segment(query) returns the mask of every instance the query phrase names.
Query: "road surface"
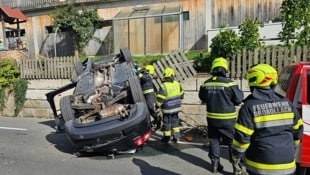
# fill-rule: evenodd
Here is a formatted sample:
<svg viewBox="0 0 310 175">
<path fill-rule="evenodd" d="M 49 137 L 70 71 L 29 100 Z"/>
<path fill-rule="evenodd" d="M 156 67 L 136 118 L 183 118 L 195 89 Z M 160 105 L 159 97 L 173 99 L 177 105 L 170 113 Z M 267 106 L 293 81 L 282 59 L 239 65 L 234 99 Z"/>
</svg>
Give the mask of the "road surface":
<svg viewBox="0 0 310 175">
<path fill-rule="evenodd" d="M 118 155 L 113 159 L 109 159 L 103 155 L 90 155 L 82 157 L 77 157 L 72 146 L 66 137 L 64 133 L 55 133 L 54 126 L 54 121 L 50 119 L 22 118 L 16 118 L 0 117 L 0 174 L 3 175 L 203 175 L 212 174 L 207 149 L 202 146 L 201 143 L 195 144 L 163 145 L 157 140 L 162 136 L 160 132 L 154 134 L 143 150 L 133 154 Z M 232 167 L 227 158 L 227 148 L 222 148 L 223 157 L 220 162 L 224 165 L 224 172 L 218 174 L 222 174 L 227 175 L 232 174 Z"/>
</svg>

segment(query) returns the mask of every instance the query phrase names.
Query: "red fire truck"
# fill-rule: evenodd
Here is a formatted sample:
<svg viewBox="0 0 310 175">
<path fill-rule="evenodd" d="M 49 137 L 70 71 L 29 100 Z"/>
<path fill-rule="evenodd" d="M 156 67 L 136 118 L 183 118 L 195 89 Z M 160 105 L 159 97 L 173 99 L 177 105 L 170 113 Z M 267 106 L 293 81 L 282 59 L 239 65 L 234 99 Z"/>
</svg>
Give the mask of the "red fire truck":
<svg viewBox="0 0 310 175">
<path fill-rule="evenodd" d="M 298 175 L 303 175 L 310 174 L 310 62 L 300 62 L 294 63 L 283 67 L 279 75 L 279 86 L 277 86 L 276 91 L 289 99 L 297 108 L 301 115 L 303 120 L 304 130 L 302 137 L 300 146 L 297 150 L 296 155 L 296 161 L 298 165 L 296 173 Z"/>
</svg>

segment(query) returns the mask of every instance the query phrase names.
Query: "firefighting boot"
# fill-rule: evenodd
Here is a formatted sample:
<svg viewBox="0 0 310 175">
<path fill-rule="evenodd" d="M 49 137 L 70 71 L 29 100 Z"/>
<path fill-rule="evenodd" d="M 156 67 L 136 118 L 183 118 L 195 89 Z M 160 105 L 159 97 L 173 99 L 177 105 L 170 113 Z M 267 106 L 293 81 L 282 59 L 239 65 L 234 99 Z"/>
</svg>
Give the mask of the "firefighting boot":
<svg viewBox="0 0 310 175">
<path fill-rule="evenodd" d="M 222 164 L 219 162 L 218 165 L 218 169 L 216 170 L 220 171 L 223 171 L 224 168 Z"/>
<path fill-rule="evenodd" d="M 213 161 L 212 159 L 212 171 L 215 175 L 218 171 L 219 165 L 219 160 L 218 159 L 214 159 Z"/>
<path fill-rule="evenodd" d="M 181 132 L 175 132 L 173 133 L 173 137 L 172 141 L 175 143 L 179 143 L 180 133 Z"/>
<path fill-rule="evenodd" d="M 161 138 L 161 142 L 167 144 L 170 140 L 170 136 L 164 136 Z"/>
</svg>

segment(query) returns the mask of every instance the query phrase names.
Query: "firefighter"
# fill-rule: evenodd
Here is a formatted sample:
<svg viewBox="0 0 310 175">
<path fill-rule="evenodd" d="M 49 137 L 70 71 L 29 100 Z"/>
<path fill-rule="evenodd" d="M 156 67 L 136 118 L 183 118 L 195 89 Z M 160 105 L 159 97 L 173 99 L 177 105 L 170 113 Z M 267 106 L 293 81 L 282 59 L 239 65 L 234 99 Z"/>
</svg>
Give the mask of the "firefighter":
<svg viewBox="0 0 310 175">
<path fill-rule="evenodd" d="M 294 106 L 284 97 L 278 94 L 274 90 L 278 80 L 278 75 L 276 70 L 268 64 L 256 64 L 247 71 L 246 76 L 251 93 L 244 101 L 244 105 L 240 108 L 237 121 L 234 127 L 235 131 L 232 147 L 233 156 L 234 174 L 242 174 L 241 166 L 237 166 L 240 162 L 240 158 L 244 157 L 247 172 L 251 175 L 293 175 L 295 171 L 295 162 L 294 158 L 296 145 L 298 146 L 301 136 L 303 128 L 302 121 L 298 112 Z"/>
<path fill-rule="evenodd" d="M 155 107 L 156 100 L 156 96 L 153 83 L 153 79 L 155 76 L 155 69 L 153 65 L 147 65 L 143 68 L 138 69 L 138 77 L 139 77 L 142 89 L 146 102 L 149 111 L 151 116 L 153 117 L 152 126 L 153 131 L 157 130 L 160 128 L 161 124 L 161 116 L 159 112 L 158 113 Z"/>
<path fill-rule="evenodd" d="M 157 94 L 157 98 L 156 105 L 160 108 L 163 115 L 163 136 L 161 140 L 161 142 L 166 143 L 168 143 L 172 137 L 173 141 L 177 143 L 179 140 L 180 134 L 179 121 L 179 117 L 178 115 L 181 110 L 181 102 L 183 98 L 184 94 L 184 92 L 179 82 L 174 79 L 175 75 L 174 70 L 169 67 L 164 70 L 163 75 L 163 82 L 160 86 L 160 88 Z"/>
<path fill-rule="evenodd" d="M 235 107 L 241 103 L 244 97 L 243 92 L 239 88 L 237 84 L 232 80 L 226 77 L 226 73 L 228 72 L 228 64 L 226 59 L 220 57 L 213 60 L 211 68 L 211 77 L 204 82 L 200 87 L 199 92 L 199 97 L 202 102 L 206 104 L 207 112 L 208 133 L 209 145 L 209 155 L 208 155 L 211 160 L 213 173 L 223 170 L 223 166 L 220 163 L 220 143 L 223 142 L 227 143 L 229 148 L 232 142 L 235 122 L 237 115 Z M 231 158 L 231 152 L 230 155 Z"/>
</svg>

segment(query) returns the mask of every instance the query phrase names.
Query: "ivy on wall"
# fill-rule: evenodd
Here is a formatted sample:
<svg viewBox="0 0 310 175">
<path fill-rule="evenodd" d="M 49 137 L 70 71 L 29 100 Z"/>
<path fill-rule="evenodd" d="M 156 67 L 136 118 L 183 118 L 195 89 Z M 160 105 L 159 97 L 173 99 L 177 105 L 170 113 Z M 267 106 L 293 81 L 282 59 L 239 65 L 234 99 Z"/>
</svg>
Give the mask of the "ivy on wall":
<svg viewBox="0 0 310 175">
<path fill-rule="evenodd" d="M 17 116 L 26 100 L 26 93 L 28 86 L 28 82 L 25 80 L 20 78 L 20 72 L 19 68 L 15 65 L 16 61 L 14 59 L 10 58 L 2 58 L 4 59 L 0 59 L 0 111 L 4 110 L 6 106 L 6 100 L 7 94 L 5 93 L 14 93 L 14 97 L 15 107 L 14 115 Z"/>
</svg>

